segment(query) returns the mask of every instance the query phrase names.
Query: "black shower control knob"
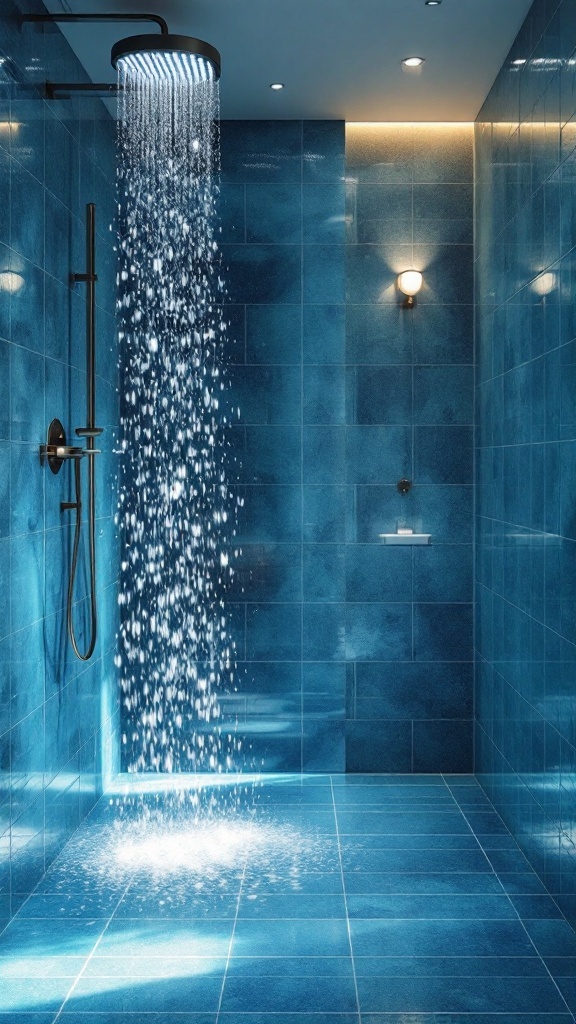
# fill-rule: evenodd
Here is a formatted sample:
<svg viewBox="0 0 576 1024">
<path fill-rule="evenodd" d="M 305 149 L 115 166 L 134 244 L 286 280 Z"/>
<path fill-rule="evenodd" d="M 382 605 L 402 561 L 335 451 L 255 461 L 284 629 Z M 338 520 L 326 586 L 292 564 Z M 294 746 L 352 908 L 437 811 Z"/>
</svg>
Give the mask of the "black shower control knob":
<svg viewBox="0 0 576 1024">
<path fill-rule="evenodd" d="M 397 483 L 397 488 L 400 493 L 404 495 L 408 493 L 411 489 L 413 483 L 409 480 L 404 478 Z"/>
</svg>

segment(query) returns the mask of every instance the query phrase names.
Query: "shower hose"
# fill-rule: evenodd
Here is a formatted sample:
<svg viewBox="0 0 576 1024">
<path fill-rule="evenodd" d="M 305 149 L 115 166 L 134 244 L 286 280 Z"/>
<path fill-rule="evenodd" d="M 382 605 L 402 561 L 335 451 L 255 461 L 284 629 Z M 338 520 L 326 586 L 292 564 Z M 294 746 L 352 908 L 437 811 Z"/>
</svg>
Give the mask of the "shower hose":
<svg viewBox="0 0 576 1024">
<path fill-rule="evenodd" d="M 68 585 L 67 604 L 67 622 L 70 641 L 77 659 L 88 662 L 94 652 L 97 636 L 96 585 L 95 542 L 95 510 L 94 467 L 93 456 L 90 456 L 88 466 L 88 519 L 90 594 L 90 638 L 88 647 L 83 654 L 79 648 L 74 625 L 73 606 L 75 584 L 78 567 L 79 552 L 82 529 L 82 502 L 81 457 L 74 457 L 75 501 L 71 507 L 75 507 L 76 515 L 71 565 Z"/>
</svg>

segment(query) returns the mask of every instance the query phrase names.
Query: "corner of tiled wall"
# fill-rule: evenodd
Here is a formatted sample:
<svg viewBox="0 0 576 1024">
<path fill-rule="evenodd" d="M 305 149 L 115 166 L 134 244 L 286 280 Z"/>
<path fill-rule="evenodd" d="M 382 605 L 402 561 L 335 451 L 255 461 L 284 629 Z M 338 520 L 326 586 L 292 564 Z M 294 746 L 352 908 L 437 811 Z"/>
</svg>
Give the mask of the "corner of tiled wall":
<svg viewBox="0 0 576 1024">
<path fill-rule="evenodd" d="M 574 725 L 576 663 L 574 467 L 576 454 L 574 252 L 576 229 L 576 8 L 571 0 L 536 0 L 480 113 L 476 124 L 477 468 L 476 606 L 477 610 L 476 769 L 491 799 L 568 918 L 576 920 L 576 845 L 574 840 L 576 748 Z"/>
</svg>

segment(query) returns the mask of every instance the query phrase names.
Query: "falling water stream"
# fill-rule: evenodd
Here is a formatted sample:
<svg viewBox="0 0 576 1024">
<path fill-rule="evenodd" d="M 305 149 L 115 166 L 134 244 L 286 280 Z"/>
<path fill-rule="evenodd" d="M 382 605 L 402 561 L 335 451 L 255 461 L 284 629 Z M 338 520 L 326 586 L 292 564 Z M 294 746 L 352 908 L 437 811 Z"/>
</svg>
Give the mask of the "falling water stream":
<svg viewBox="0 0 576 1024">
<path fill-rule="evenodd" d="M 232 461 L 227 434 L 231 414 L 226 412 L 224 285 L 220 273 L 216 221 L 219 94 L 216 80 L 191 82 L 186 76 L 160 70 L 153 78 L 125 65 L 120 67 L 119 156 L 119 254 L 118 303 L 121 357 L 121 470 L 119 520 L 122 548 L 120 591 L 120 647 L 118 656 L 123 702 L 123 757 L 125 770 L 132 772 L 224 772 L 237 768 L 239 753 L 232 726 L 223 722 L 220 695 L 235 686 L 235 650 L 224 601 L 234 573 L 236 498 L 229 484 Z"/>
</svg>

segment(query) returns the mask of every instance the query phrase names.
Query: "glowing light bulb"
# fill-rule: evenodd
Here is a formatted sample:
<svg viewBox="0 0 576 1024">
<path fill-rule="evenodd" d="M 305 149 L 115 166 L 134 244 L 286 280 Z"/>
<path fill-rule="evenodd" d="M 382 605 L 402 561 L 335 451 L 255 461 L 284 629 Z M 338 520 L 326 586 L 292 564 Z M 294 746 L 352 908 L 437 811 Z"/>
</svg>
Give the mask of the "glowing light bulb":
<svg viewBox="0 0 576 1024">
<path fill-rule="evenodd" d="M 25 285 L 25 278 L 20 274 L 9 271 L 2 271 L 0 274 L 0 291 L 11 293 L 16 293 Z"/>
<path fill-rule="evenodd" d="M 413 56 L 403 59 L 401 62 L 402 69 L 410 72 L 421 71 L 426 59 L 422 57 Z"/>
<path fill-rule="evenodd" d="M 413 298 L 421 290 L 423 279 L 421 272 L 410 270 L 400 274 L 398 278 L 398 286 L 401 292 L 410 298 Z"/>
</svg>

